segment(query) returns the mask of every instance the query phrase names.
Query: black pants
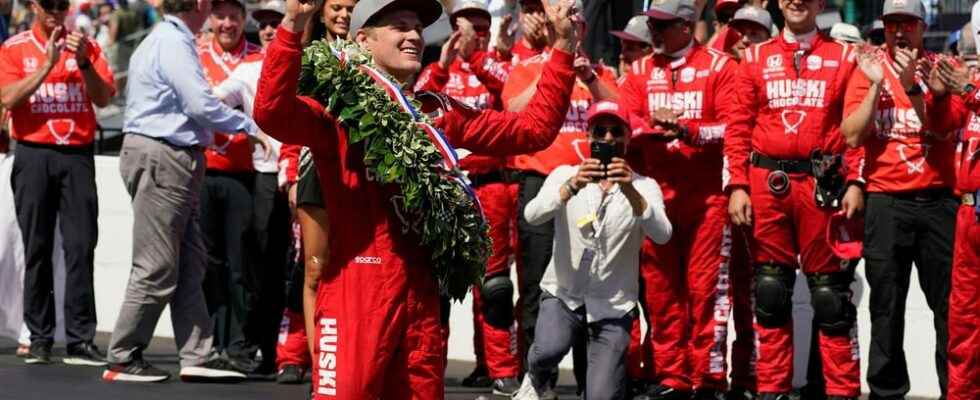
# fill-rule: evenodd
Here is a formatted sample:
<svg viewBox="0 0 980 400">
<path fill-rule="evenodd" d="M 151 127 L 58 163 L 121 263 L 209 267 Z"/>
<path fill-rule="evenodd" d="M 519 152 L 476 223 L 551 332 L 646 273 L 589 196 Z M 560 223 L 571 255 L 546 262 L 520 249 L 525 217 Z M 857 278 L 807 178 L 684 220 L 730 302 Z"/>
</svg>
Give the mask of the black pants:
<svg viewBox="0 0 980 400">
<path fill-rule="evenodd" d="M 552 220 L 540 225 L 530 225 L 524 217 L 524 210 L 527 204 L 536 197 L 545 180 L 545 176 L 527 173 L 522 176 L 518 194 L 518 231 L 520 255 L 523 265 L 520 278 L 521 324 L 524 337 L 522 354 L 527 355 L 530 345 L 534 342 L 535 330 L 542 292 L 540 285 L 541 279 L 551 260 L 553 251 L 554 224 Z M 576 341 L 573 347 L 573 366 L 579 393 L 583 393 L 586 380 L 587 359 L 586 342 L 584 337 Z"/>
<path fill-rule="evenodd" d="M 66 339 L 69 346 L 93 340 L 97 323 L 93 282 L 94 253 L 98 236 L 98 203 L 92 147 L 78 148 L 43 146 L 20 142 L 16 147 L 11 180 L 17 217 L 22 234 L 25 252 L 24 317 L 32 342 L 53 343 L 56 324 L 52 256 L 56 222 L 60 214 L 66 272 L 64 307 Z"/>
<path fill-rule="evenodd" d="M 870 290 L 871 340 L 867 381 L 870 387 L 872 399 L 901 399 L 910 389 L 906 360 L 903 348 L 906 300 L 909 288 L 912 264 L 915 263 L 919 281 L 929 307 L 933 311 L 936 340 L 935 360 L 940 386 L 944 399 L 947 387 L 948 301 L 951 283 L 951 261 L 958 202 L 950 195 L 928 196 L 924 199 L 871 193 L 867 200 L 864 251 L 866 275 Z"/>
<path fill-rule="evenodd" d="M 247 342 L 262 351 L 263 362 L 274 366 L 277 339 L 284 303 L 285 278 L 287 265 L 287 253 L 290 242 L 290 212 L 286 196 L 278 187 L 278 178 L 276 173 L 256 173 L 253 191 L 254 201 L 252 225 L 254 244 L 251 258 L 246 264 L 255 283 L 255 291 L 248 296 L 247 315 L 244 325 L 244 331 Z"/>
<path fill-rule="evenodd" d="M 208 311 L 214 325 L 214 349 L 227 351 L 232 357 L 248 357 L 251 348 L 244 335 L 244 323 L 246 319 L 250 294 L 256 292 L 256 284 L 244 261 L 252 255 L 251 246 L 247 246 L 253 218 L 253 199 L 249 189 L 253 187 L 254 174 L 229 174 L 207 171 L 201 195 L 201 225 L 208 254 L 208 266 L 203 284 Z"/>
</svg>

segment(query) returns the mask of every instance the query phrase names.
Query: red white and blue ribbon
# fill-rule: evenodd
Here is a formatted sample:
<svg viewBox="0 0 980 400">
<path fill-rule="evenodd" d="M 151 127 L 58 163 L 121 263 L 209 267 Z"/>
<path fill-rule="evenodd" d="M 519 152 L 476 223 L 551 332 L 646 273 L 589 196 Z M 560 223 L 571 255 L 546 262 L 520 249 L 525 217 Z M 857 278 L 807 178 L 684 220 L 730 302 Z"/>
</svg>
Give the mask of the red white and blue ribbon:
<svg viewBox="0 0 980 400">
<path fill-rule="evenodd" d="M 474 191 L 462 173 L 459 167 L 459 158 L 455 149 L 449 142 L 441 130 L 430 124 L 423 121 L 421 115 L 403 93 L 400 87 L 392 81 L 384 74 L 369 65 L 361 65 L 357 67 L 378 83 L 399 107 L 411 116 L 413 120 L 426 134 L 432 144 L 436 147 L 443 159 L 442 165 L 450 179 L 460 185 L 464 191 L 473 201 L 484 218 L 482 207 Z M 345 53 L 330 46 L 332 52 L 340 60 L 341 64 L 345 64 L 347 58 Z"/>
</svg>

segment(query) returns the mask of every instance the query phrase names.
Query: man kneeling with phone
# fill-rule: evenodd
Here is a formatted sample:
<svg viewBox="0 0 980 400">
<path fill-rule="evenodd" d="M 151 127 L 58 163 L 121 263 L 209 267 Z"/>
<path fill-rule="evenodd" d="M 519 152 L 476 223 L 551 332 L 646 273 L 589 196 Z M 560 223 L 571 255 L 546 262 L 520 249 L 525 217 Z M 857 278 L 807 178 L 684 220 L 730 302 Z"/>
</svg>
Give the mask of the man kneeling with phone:
<svg viewBox="0 0 980 400">
<path fill-rule="evenodd" d="M 554 398 L 549 375 L 580 335 L 586 335 L 588 342 L 588 368 L 585 399 L 618 399 L 623 397 L 625 385 L 625 355 L 630 339 L 630 329 L 637 312 L 639 251 L 645 235 L 660 244 L 667 242 L 673 229 L 666 216 L 661 191 L 655 180 L 635 174 L 623 158 L 630 135 L 625 111 L 616 102 L 596 102 L 588 111 L 591 157 L 578 166 L 563 166 L 556 169 L 547 177 L 540 192 L 525 208 L 525 219 L 532 224 L 541 224 L 554 218 L 555 230 L 553 257 L 541 282 L 543 292 L 535 330 L 538 334 L 528 353 L 528 373 L 514 399 L 531 400 Z"/>
</svg>

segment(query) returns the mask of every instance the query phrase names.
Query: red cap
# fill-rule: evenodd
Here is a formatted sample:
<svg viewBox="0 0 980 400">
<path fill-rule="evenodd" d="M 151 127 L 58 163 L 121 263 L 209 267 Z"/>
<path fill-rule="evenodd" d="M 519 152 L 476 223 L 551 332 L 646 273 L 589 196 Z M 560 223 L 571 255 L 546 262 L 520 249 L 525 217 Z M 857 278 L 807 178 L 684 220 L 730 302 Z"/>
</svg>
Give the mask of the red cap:
<svg viewBox="0 0 980 400">
<path fill-rule="evenodd" d="M 742 5 L 741 0 L 717 0 L 714 9 L 716 13 L 726 8 L 732 7 L 736 8 Z"/>
<path fill-rule="evenodd" d="M 846 260 L 854 260 L 862 257 L 864 233 L 864 222 L 862 218 L 847 218 L 845 211 L 840 211 L 831 215 L 827 230 L 826 239 L 832 250 L 839 257 Z"/>
<path fill-rule="evenodd" d="M 629 118 L 628 118 L 624 108 L 620 107 L 618 103 L 610 101 L 600 101 L 592 104 L 592 105 L 587 112 L 587 121 L 589 125 L 593 124 L 594 120 L 600 116 L 607 115 L 617 118 L 624 124 L 628 126 L 629 124 Z"/>
</svg>

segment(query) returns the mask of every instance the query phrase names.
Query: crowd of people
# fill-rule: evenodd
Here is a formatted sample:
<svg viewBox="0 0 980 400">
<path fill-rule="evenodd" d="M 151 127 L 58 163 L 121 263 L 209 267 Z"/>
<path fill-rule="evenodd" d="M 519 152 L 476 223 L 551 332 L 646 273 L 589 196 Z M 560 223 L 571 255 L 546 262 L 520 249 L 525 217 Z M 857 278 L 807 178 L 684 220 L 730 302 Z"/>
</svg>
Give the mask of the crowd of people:
<svg viewBox="0 0 980 400">
<path fill-rule="evenodd" d="M 95 19 L 66 28 L 69 0 L 32 0 L 32 26 L 7 40 L 0 51 L 0 101 L 8 114 L 15 156 L 11 184 L 25 252 L 24 317 L 31 343 L 18 351 L 28 364 L 51 364 L 55 322 L 51 253 L 57 216 L 64 241 L 66 364 L 102 366 L 106 382 L 159 382 L 171 376 L 142 357 L 164 308 L 169 304 L 183 381 L 226 382 L 273 376 L 281 383 L 301 383 L 311 374 L 313 399 L 444 399 L 450 300 L 460 298 L 458 274 L 441 275 L 445 260 L 479 261 L 478 278 L 461 282 L 473 297 L 475 369 L 462 383 L 521 400 L 554 399 L 559 362 L 572 351 L 578 391 L 585 399 L 788 399 L 793 389 L 793 290 L 798 276 L 807 280 L 813 311 L 816 381 L 806 398 L 857 399 L 861 394 L 858 316 L 851 289 L 861 259 L 870 292 L 871 339 L 866 380 L 872 399 L 904 398 L 910 388 L 904 348 L 905 306 L 913 264 L 934 319 L 936 368 L 943 399 L 980 400 L 980 95 L 975 25 L 966 24 L 953 55 L 924 49 L 925 9 L 918 0 L 885 0 L 879 28 L 865 35 L 849 24 L 822 31 L 816 24 L 825 0 L 777 0 L 785 26 L 777 28 L 763 0 L 716 0 L 713 36 L 700 37 L 706 0 L 657 0 L 612 35 L 620 41 L 620 64 L 596 62 L 581 48 L 588 31 L 581 0 L 516 0 L 517 14 L 495 22 L 484 0 L 267 0 L 255 8 L 240 0 L 160 0 L 153 29 L 126 58 L 126 98 L 120 171 L 134 208 L 132 270 L 106 354 L 95 345 L 94 259 L 98 212 L 93 155 L 96 107 L 105 107 L 116 93 L 117 81 L 100 38 L 103 2 Z M 423 67 L 424 29 L 446 13 L 453 29 L 436 60 Z M 465 252 L 475 244 L 471 229 L 492 239 L 484 254 Z M 248 18 L 258 24 L 258 45 L 244 38 Z M 737 337 L 728 349 L 730 322 Z"/>
</svg>

